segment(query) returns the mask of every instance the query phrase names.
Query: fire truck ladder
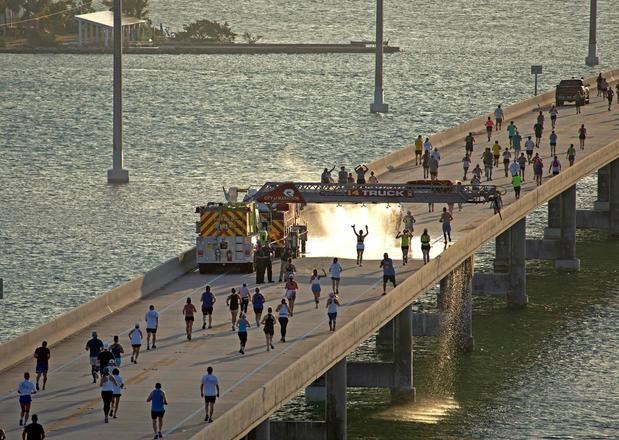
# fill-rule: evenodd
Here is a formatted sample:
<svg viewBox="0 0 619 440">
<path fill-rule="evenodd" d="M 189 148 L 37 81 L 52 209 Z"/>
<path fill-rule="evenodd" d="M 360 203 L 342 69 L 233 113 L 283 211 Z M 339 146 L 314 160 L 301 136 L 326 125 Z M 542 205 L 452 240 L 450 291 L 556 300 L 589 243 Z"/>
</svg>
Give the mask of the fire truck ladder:
<svg viewBox="0 0 619 440">
<path fill-rule="evenodd" d="M 450 181 L 423 181 L 423 183 L 381 184 L 348 184 L 326 183 L 266 182 L 256 193 L 246 196 L 244 202 L 256 201 L 266 203 L 487 203 L 500 194 L 499 189 L 494 185 L 478 185 L 474 188 L 468 184 L 454 184 Z"/>
</svg>

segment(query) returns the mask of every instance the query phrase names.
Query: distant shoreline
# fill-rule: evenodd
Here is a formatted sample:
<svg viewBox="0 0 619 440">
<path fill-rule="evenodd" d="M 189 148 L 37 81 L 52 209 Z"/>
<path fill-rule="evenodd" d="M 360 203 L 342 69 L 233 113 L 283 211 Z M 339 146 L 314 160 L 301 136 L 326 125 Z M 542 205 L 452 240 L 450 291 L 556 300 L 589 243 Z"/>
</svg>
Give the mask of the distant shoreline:
<svg viewBox="0 0 619 440">
<path fill-rule="evenodd" d="M 362 42 L 352 42 L 345 44 L 299 43 L 227 44 L 168 44 L 157 46 L 132 46 L 123 48 L 123 53 L 128 54 L 242 54 L 312 54 L 335 53 L 375 53 L 375 46 Z M 112 48 L 92 47 L 80 47 L 68 46 L 36 47 L 24 47 L 0 48 L 0 53 L 17 54 L 83 54 L 87 55 L 100 54 L 112 54 Z M 400 47 L 384 45 L 384 53 L 391 53 L 400 52 Z"/>
</svg>

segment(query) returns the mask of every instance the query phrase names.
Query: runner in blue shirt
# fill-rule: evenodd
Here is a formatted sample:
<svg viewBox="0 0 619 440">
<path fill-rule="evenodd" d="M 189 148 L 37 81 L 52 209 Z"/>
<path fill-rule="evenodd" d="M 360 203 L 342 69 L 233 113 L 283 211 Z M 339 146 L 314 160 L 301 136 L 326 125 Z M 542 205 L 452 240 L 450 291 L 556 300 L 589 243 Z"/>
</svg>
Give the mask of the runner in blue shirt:
<svg viewBox="0 0 619 440">
<path fill-rule="evenodd" d="M 252 302 L 256 320 L 257 327 L 260 327 L 260 322 L 265 300 L 265 298 L 258 287 L 256 287 L 254 295 L 252 297 Z"/>
<path fill-rule="evenodd" d="M 153 429 L 155 434 L 153 439 L 163 438 L 162 433 L 162 429 L 163 417 L 165 413 L 165 405 L 168 405 L 165 392 L 160 388 L 162 387 L 160 383 L 155 383 L 155 389 L 151 392 L 146 401 L 151 403 L 151 414 Z M 158 426 L 156 425 L 158 420 Z"/>
<path fill-rule="evenodd" d="M 202 306 L 201 306 L 203 317 L 203 324 L 202 329 L 206 329 L 206 318 L 208 315 L 208 329 L 212 328 L 212 317 L 213 307 L 216 300 L 215 295 L 211 291 L 210 285 L 205 286 L 205 292 L 202 293 L 201 298 Z"/>
<path fill-rule="evenodd" d="M 388 253 L 384 253 L 384 257 L 379 266 L 383 269 L 383 295 L 386 295 L 386 286 L 388 282 L 392 282 L 394 289 L 396 286 L 395 275 L 395 271 L 393 263 L 393 259 L 389 258 Z"/>
</svg>

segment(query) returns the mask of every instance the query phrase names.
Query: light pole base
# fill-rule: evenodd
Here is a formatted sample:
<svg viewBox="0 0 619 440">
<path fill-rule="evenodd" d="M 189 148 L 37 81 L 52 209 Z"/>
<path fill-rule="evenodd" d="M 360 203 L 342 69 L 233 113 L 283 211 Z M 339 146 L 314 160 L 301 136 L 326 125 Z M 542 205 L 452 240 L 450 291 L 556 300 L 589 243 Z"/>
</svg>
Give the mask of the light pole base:
<svg viewBox="0 0 619 440">
<path fill-rule="evenodd" d="M 123 184 L 129 182 L 129 174 L 128 170 L 122 169 L 108 169 L 108 183 L 117 184 Z"/>
<path fill-rule="evenodd" d="M 373 113 L 388 113 L 388 104 L 381 102 L 375 102 L 370 104 L 370 112 Z"/>
<path fill-rule="evenodd" d="M 595 53 L 591 54 L 591 53 L 586 57 L 585 62 L 587 66 L 594 66 L 599 64 L 599 58 Z"/>
</svg>

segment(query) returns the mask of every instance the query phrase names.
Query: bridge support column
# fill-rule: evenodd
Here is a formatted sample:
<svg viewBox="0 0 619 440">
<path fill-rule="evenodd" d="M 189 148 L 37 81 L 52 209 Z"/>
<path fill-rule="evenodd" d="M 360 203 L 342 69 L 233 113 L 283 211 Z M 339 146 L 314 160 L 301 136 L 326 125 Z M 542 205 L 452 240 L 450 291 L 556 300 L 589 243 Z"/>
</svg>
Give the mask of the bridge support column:
<svg viewBox="0 0 619 440">
<path fill-rule="evenodd" d="M 516 223 L 510 228 L 510 242 L 511 256 L 509 280 L 509 287 L 507 293 L 507 302 L 509 307 L 520 307 L 525 306 L 528 302 L 528 298 L 526 292 L 526 264 L 525 260 L 526 250 L 526 216 Z"/>
<path fill-rule="evenodd" d="M 616 238 L 619 238 L 619 158 L 609 165 L 609 186 L 610 190 L 609 193 L 609 236 Z"/>
<path fill-rule="evenodd" d="M 345 440 L 347 436 L 346 392 L 347 386 L 347 368 L 346 357 L 334 365 L 326 374 L 326 425 L 327 431 L 326 440 Z"/>
<path fill-rule="evenodd" d="M 246 440 L 271 440 L 270 431 L 270 420 L 266 419 L 259 425 L 255 428 L 246 436 Z"/>
<path fill-rule="evenodd" d="M 495 250 L 494 271 L 504 273 L 509 272 L 510 263 L 511 247 L 511 237 L 510 232 L 508 229 L 495 238 Z"/>
<path fill-rule="evenodd" d="M 548 201 L 547 205 L 548 209 L 548 222 L 547 226 L 544 230 L 544 239 L 556 239 L 560 238 L 561 199 L 560 196 L 558 196 Z"/>
<path fill-rule="evenodd" d="M 411 306 L 407 306 L 404 310 L 397 315 L 394 320 L 394 329 L 393 348 L 394 352 L 393 373 L 393 383 L 391 389 L 391 399 L 393 403 L 398 403 L 415 400 L 415 390 L 413 385 L 412 324 L 413 315 Z"/>
<path fill-rule="evenodd" d="M 593 208 L 596 211 L 608 211 L 609 207 L 610 175 L 610 165 L 600 168 L 597 173 L 597 199 L 594 203 Z"/>
<path fill-rule="evenodd" d="M 557 269 L 572 270 L 580 270 L 580 261 L 576 256 L 576 186 L 574 185 L 560 194 L 560 228 L 559 253 L 558 257 L 555 261 L 555 266 Z"/>
</svg>

